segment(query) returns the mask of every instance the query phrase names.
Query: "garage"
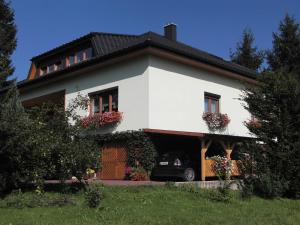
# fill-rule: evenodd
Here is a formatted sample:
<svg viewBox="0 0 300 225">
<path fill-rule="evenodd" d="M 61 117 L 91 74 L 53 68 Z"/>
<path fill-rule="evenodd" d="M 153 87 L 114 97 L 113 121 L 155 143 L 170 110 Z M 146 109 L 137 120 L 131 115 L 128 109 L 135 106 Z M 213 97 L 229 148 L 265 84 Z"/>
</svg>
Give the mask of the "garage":
<svg viewBox="0 0 300 225">
<path fill-rule="evenodd" d="M 126 166 L 127 158 L 127 153 L 125 148 L 121 147 L 107 147 L 102 149 L 102 151 L 101 164 L 102 168 L 99 175 L 100 179 L 105 180 L 123 180 L 125 177 Z"/>
</svg>

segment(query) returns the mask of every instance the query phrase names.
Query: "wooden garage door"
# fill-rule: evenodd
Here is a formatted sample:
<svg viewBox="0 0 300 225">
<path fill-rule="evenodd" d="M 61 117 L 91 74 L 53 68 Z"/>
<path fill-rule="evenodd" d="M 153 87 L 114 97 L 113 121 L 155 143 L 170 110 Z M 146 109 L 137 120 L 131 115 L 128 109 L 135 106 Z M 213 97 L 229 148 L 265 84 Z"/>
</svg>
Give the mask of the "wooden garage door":
<svg viewBox="0 0 300 225">
<path fill-rule="evenodd" d="M 127 154 L 125 149 L 121 147 L 110 147 L 102 150 L 102 169 L 100 173 L 100 179 L 107 180 L 120 180 L 124 179 L 125 175 L 126 164 L 127 158 Z"/>
</svg>

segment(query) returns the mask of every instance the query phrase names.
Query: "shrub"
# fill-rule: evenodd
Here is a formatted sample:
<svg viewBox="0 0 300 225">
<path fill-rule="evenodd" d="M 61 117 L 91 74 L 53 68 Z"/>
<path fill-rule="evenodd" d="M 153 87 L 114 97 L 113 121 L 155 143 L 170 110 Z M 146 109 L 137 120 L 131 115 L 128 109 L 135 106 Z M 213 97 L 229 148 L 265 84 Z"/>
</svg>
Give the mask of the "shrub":
<svg viewBox="0 0 300 225">
<path fill-rule="evenodd" d="M 218 156 L 211 157 L 213 158 L 211 159 L 214 160 L 213 169 L 212 167 L 213 170 L 216 174 L 220 181 L 220 187 L 218 187 L 219 195 L 221 196 L 217 196 L 217 200 L 218 199 L 221 201 L 228 202 L 230 199 L 230 195 L 229 190 L 232 183 L 231 181 L 230 183 L 230 179 L 233 169 L 233 165 L 231 160 L 226 157 Z"/>
<path fill-rule="evenodd" d="M 93 184 L 89 186 L 88 187 L 85 193 L 85 199 L 88 206 L 88 207 L 92 208 L 96 208 L 99 207 L 101 201 L 103 197 L 103 186 L 99 184 Z"/>
<path fill-rule="evenodd" d="M 145 181 L 149 180 L 149 176 L 146 170 L 143 168 L 139 166 L 137 167 L 132 168 L 130 175 L 130 179 L 134 181 Z"/>
</svg>

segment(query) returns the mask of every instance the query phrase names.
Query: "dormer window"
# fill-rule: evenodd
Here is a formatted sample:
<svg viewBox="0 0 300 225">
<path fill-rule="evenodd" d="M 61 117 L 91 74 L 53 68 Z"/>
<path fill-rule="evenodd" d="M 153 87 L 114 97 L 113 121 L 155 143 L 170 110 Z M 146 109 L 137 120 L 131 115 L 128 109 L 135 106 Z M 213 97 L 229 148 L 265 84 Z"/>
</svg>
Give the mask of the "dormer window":
<svg viewBox="0 0 300 225">
<path fill-rule="evenodd" d="M 69 66 L 75 64 L 75 55 L 70 55 L 68 58 L 68 64 Z"/>
<path fill-rule="evenodd" d="M 43 66 L 45 67 L 41 67 L 40 71 L 40 75 L 45 75 L 47 72 L 47 66 Z"/>
<path fill-rule="evenodd" d="M 87 48 L 76 52 L 74 52 L 68 55 L 62 56 L 58 56 L 58 59 L 60 60 L 56 61 L 56 63 L 53 59 L 46 65 L 43 63 L 39 70 L 38 75 L 40 76 L 60 70 L 64 67 L 72 66 L 73 65 L 89 59 L 92 58 L 92 48 Z"/>
<path fill-rule="evenodd" d="M 48 68 L 48 73 L 54 72 L 55 70 L 55 65 L 53 64 L 51 65 L 49 65 Z"/>
<path fill-rule="evenodd" d="M 76 53 L 76 55 L 77 63 L 79 63 L 83 61 L 84 59 L 84 51 L 80 51 Z"/>
<path fill-rule="evenodd" d="M 55 63 L 54 66 L 55 68 L 54 69 L 55 71 L 58 70 L 62 69 L 62 63 L 63 62 L 59 61 Z"/>
<path fill-rule="evenodd" d="M 92 58 L 92 48 L 89 48 L 84 51 L 85 55 L 84 59 L 86 60 Z"/>
</svg>

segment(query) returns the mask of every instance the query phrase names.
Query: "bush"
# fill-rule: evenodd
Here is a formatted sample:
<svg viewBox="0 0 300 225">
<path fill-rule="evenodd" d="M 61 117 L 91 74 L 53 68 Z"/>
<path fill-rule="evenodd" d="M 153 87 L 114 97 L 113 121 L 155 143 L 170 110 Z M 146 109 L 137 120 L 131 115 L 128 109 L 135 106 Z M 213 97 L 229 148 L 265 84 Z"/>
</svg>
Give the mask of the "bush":
<svg viewBox="0 0 300 225">
<path fill-rule="evenodd" d="M 92 208 L 96 208 L 99 207 L 101 201 L 103 197 L 103 185 L 97 184 L 91 184 L 87 189 L 85 193 L 85 199 L 88 206 L 88 207 Z"/>
<path fill-rule="evenodd" d="M 136 168 L 132 168 L 130 175 L 130 179 L 134 181 L 145 181 L 149 180 L 149 176 L 147 172 L 144 168 L 140 167 L 134 167 Z"/>
</svg>

